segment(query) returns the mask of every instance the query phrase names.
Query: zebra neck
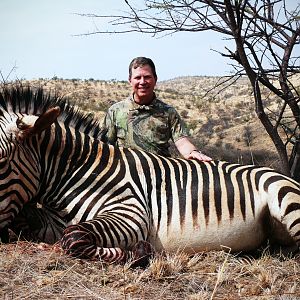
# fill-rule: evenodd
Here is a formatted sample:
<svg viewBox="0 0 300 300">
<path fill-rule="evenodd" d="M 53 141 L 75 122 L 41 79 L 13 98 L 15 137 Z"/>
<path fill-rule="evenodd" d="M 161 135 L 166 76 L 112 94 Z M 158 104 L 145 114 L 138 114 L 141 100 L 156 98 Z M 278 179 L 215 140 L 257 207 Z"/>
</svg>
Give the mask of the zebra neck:
<svg viewBox="0 0 300 300">
<path fill-rule="evenodd" d="M 39 158 L 40 172 L 39 176 L 40 180 L 40 183 L 37 195 L 38 202 L 44 203 L 52 199 L 57 197 L 59 190 L 65 191 L 64 187 L 70 188 L 75 185 L 77 181 L 86 176 L 90 169 L 95 169 L 96 166 L 107 160 L 102 160 L 103 152 L 107 157 L 109 150 L 108 144 L 104 147 L 102 142 L 93 138 L 86 134 L 56 126 L 54 131 L 47 130 L 37 141 L 37 157 Z"/>
</svg>

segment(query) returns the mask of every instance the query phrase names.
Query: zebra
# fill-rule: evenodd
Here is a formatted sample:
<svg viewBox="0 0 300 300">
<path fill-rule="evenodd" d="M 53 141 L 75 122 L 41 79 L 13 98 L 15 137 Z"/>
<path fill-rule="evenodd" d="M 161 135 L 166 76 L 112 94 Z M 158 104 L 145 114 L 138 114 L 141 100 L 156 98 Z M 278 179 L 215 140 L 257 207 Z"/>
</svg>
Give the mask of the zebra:
<svg viewBox="0 0 300 300">
<path fill-rule="evenodd" d="M 233 252 L 250 251 L 258 248 L 268 239 L 285 246 L 300 247 L 300 186 L 296 181 L 267 167 L 235 164 L 223 161 L 202 162 L 177 158 L 168 158 L 138 150 L 113 146 L 103 142 L 103 131 L 98 121 L 92 116 L 81 111 L 67 101 L 44 92 L 42 88 L 36 90 L 30 87 L 11 86 L 0 92 L 0 229 L 4 238 L 7 228 L 24 233 L 24 237 L 52 244 L 59 241 L 66 254 L 81 258 L 100 259 L 109 263 L 123 263 L 131 259 L 142 265 L 156 252 L 184 251 L 191 254 L 201 251 L 228 249 Z"/>
</svg>

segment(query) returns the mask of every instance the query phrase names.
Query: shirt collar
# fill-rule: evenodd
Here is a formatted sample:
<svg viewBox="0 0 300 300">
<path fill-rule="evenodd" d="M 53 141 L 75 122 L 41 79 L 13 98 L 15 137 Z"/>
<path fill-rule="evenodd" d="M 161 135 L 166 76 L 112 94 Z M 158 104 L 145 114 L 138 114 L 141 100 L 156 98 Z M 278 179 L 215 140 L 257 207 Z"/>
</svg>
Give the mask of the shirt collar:
<svg viewBox="0 0 300 300">
<path fill-rule="evenodd" d="M 129 98 L 131 102 L 131 109 L 129 110 L 150 110 L 156 106 L 157 102 L 156 94 L 154 92 L 154 98 L 152 102 L 148 105 L 143 105 L 137 104 L 134 100 L 134 94 L 132 94 Z"/>
</svg>

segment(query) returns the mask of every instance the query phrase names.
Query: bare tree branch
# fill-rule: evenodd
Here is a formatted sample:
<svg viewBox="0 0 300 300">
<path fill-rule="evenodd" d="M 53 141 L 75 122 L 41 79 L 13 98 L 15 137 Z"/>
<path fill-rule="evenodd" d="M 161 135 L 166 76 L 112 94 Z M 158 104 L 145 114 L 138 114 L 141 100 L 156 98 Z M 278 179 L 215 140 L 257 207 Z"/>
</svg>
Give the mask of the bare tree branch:
<svg viewBox="0 0 300 300">
<path fill-rule="evenodd" d="M 222 81 L 225 87 L 238 77 L 243 75 L 247 76 L 251 84 L 255 101 L 256 114 L 275 145 L 282 164 L 282 172 L 300 180 L 300 163 L 293 161 L 293 156 L 300 160 L 300 139 L 299 132 L 300 124 L 299 87 L 293 85 L 290 79 L 294 75 L 300 72 L 299 56 L 300 32 L 300 7 L 299 3 L 293 11 L 288 10 L 286 0 L 145 0 L 142 8 L 138 8 L 129 0 L 124 0 L 128 8 L 123 14 L 109 16 L 90 14 L 81 14 L 85 17 L 99 18 L 107 21 L 108 28 L 86 34 L 105 34 L 139 32 L 158 36 L 180 32 L 193 32 L 212 31 L 220 33 L 225 37 L 234 41 L 233 49 L 225 48 L 226 53 L 218 51 L 221 55 L 228 58 L 232 61 L 231 65 L 235 73 Z M 276 95 L 282 102 L 277 112 L 271 111 L 263 104 L 265 95 L 262 88 L 269 90 L 270 95 Z M 287 148 L 294 142 L 295 148 L 289 159 Z M 282 137 L 279 131 L 280 127 L 284 129 L 286 135 Z M 286 118 L 287 114 L 291 115 L 288 123 Z M 299 169 L 292 167 L 293 165 L 299 165 Z M 298 145 L 293 141 L 299 141 Z M 220 88 L 219 83 L 215 86 Z M 289 170 L 293 170 L 292 175 Z"/>
</svg>

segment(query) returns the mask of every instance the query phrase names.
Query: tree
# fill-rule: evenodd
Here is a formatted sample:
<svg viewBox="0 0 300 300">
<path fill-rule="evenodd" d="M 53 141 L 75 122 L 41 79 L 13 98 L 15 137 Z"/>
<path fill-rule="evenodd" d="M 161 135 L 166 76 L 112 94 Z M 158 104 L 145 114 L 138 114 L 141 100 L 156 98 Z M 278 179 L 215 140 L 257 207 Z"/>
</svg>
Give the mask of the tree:
<svg viewBox="0 0 300 300">
<path fill-rule="evenodd" d="M 291 1 L 279 0 L 145 0 L 142 8 L 138 8 L 131 0 L 125 0 L 129 10 L 122 15 L 109 16 L 87 15 L 93 17 L 108 18 L 111 24 L 117 26 L 118 30 L 99 31 L 92 33 L 120 33 L 137 32 L 146 33 L 156 36 L 162 34 L 181 32 L 198 32 L 211 30 L 222 34 L 233 41 L 234 49 L 225 48 L 226 52 L 220 52 L 220 54 L 232 60 L 233 73 L 231 79 L 246 75 L 250 81 L 255 101 L 255 107 L 257 116 L 276 147 L 281 163 L 281 171 L 285 174 L 300 180 L 300 129 L 299 86 L 294 86 L 292 79 L 300 72 L 298 47 L 300 42 L 299 5 L 293 10 L 287 8 Z M 269 111 L 266 106 L 266 88 L 270 96 L 275 95 L 280 103 L 277 110 Z"/>
</svg>

